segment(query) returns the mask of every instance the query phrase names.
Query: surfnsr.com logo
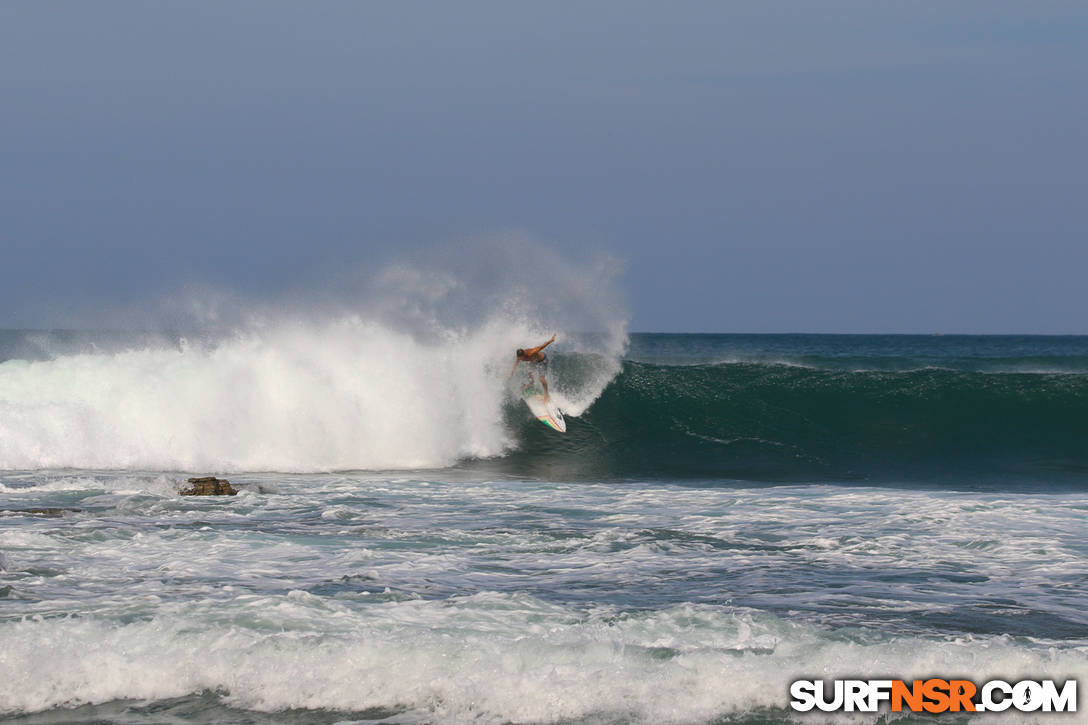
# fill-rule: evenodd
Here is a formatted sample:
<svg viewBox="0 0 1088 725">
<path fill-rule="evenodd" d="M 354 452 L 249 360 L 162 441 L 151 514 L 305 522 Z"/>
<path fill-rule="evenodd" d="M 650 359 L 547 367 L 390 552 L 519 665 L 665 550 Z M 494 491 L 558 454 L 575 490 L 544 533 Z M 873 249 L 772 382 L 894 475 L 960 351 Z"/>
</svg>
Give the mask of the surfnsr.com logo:
<svg viewBox="0 0 1088 725">
<path fill-rule="evenodd" d="M 978 685 L 968 680 L 932 678 L 925 680 L 836 680 L 826 683 L 822 680 L 796 680 L 790 686 L 791 708 L 796 711 L 807 712 L 816 709 L 827 712 L 876 712 L 886 703 L 892 712 L 904 711 L 933 713 L 952 712 L 1001 712 L 1011 709 L 1023 712 L 1077 712 L 1077 680 L 1067 680 L 1060 687 L 1052 680 L 1025 680 L 1012 683 L 1000 680 L 992 680 Z"/>
</svg>

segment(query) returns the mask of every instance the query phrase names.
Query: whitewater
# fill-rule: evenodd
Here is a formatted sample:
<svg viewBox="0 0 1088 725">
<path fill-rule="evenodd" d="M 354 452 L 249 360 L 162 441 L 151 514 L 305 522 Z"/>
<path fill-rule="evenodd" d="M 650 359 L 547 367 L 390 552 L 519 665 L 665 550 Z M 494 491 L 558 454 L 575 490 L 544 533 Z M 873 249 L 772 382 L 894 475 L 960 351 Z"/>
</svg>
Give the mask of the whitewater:
<svg viewBox="0 0 1088 725">
<path fill-rule="evenodd" d="M 350 317 L 318 325 L 280 325 L 274 329 L 240 332 L 212 345 L 190 345 L 182 338 L 173 349 L 152 347 L 114 352 L 78 354 L 37 362 L 8 361 L 0 367 L 0 468 L 76 468 L 244 471 L 249 470 L 309 471 L 449 466 L 462 458 L 497 456 L 512 445 L 501 419 L 512 340 L 540 338 L 540 330 L 491 324 L 473 332 L 444 335 L 439 342 L 424 341 L 374 322 Z M 557 385 L 557 400 L 575 417 L 585 410 L 615 372 L 615 362 L 602 357 L 592 380 L 581 380 L 578 386 Z"/>
<path fill-rule="evenodd" d="M 1083 534 L 1088 508 L 1088 339 L 1078 338 L 630 334 L 588 277 L 571 291 L 579 303 L 542 319 L 514 293 L 471 308 L 457 302 L 472 285 L 399 270 L 395 286 L 424 281 L 411 303 L 295 315 L 271 311 L 183 332 L 0 331 L 0 718 L 14 723 L 756 723 L 887 722 L 886 716 L 801 716 L 788 710 L 789 682 L 817 677 L 1068 679 L 1088 675 L 1088 541 Z M 544 339 L 560 333 L 550 357 L 554 391 L 569 415 L 563 437 L 532 419 L 508 382 L 513 348 Z M 228 477 L 237 496 L 183 498 L 178 491 L 193 474 Z M 980 716 L 976 722 L 1049 722 L 1038 715 L 1005 713 Z"/>
<path fill-rule="evenodd" d="M 187 326 L 188 333 L 0 331 L 0 469 L 76 468 L 302 472 L 446 467 L 462 459 L 495 457 L 515 445 L 502 418 L 513 389 L 506 382 L 514 350 L 559 335 L 562 349 L 579 364 L 553 386 L 556 400 L 571 417 L 583 414 L 618 372 L 627 341 L 626 318 L 611 287 L 608 265 L 573 265 L 515 238 L 477 242 L 469 250 L 421 263 L 392 265 L 325 298 L 312 292 L 301 298 L 266 302 L 236 299 L 217 291 L 172 301 L 171 323 Z M 153 316 L 143 321 L 156 330 L 163 322 Z M 531 269 L 522 259 L 532 251 Z"/>
</svg>

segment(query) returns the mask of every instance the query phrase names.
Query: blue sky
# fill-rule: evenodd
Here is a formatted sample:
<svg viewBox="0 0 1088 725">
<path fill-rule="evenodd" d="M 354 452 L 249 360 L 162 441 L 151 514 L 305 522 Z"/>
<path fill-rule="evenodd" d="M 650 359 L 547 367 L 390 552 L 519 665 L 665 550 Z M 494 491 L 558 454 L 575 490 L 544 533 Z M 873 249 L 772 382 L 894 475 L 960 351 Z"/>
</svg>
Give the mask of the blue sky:
<svg viewBox="0 0 1088 725">
<path fill-rule="evenodd" d="M 346 268 L 368 268 L 467 238 L 518 229 L 569 258 L 606 252 L 623 260 L 633 330 L 708 331 L 1088 333 L 1088 202 L 1088 6 L 1082 2 L 759 2 L 609 3 L 4 3 L 0 10 L 0 326 L 52 326 L 93 320 L 95 311 L 136 304 L 195 281 L 265 297 L 321 282 Z"/>
</svg>

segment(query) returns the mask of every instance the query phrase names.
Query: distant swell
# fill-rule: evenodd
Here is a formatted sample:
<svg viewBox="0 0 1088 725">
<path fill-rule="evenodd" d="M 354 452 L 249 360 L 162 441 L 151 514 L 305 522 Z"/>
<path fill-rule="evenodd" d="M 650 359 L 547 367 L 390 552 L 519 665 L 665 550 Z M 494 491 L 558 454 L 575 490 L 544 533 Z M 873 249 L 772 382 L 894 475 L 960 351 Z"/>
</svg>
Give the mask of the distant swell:
<svg viewBox="0 0 1088 725">
<path fill-rule="evenodd" d="M 622 372 L 584 417 L 571 424 L 566 438 L 559 438 L 528 424 L 521 428 L 519 449 L 502 462 L 502 468 L 516 472 L 550 470 L 556 474 L 601 477 L 718 477 L 768 481 L 937 479 L 951 475 L 961 482 L 991 476 L 1055 479 L 1067 475 L 1083 477 L 1088 470 L 1088 374 L 995 373 L 942 369 L 895 372 L 808 368 L 793 365 L 742 363 L 672 366 L 627 362 Z"/>
</svg>

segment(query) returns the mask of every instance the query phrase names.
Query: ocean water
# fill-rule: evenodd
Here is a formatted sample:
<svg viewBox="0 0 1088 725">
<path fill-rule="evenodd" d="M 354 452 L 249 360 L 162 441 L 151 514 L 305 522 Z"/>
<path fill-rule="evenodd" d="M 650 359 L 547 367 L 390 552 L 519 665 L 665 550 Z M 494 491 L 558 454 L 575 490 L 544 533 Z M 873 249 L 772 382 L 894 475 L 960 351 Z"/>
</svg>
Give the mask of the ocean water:
<svg viewBox="0 0 1088 725">
<path fill-rule="evenodd" d="M 493 323 L 428 342 L 394 327 L 346 319 L 220 336 L 0 331 L 0 720 L 19 723 L 695 723 L 888 722 L 887 716 L 797 716 L 788 711 L 788 684 L 797 678 L 962 676 L 971 679 L 1081 679 L 1088 667 L 1088 337 L 736 335 L 631 335 L 626 348 L 611 336 L 562 334 L 552 354 L 552 387 L 569 420 L 565 437 L 534 421 L 506 383 L 512 344 L 539 337 L 539 329 Z M 1080 714 L 911 717 L 894 722 L 1085 722 Z M 190 475 L 220 475 L 241 490 L 235 497 L 180 497 L 177 490 Z"/>
</svg>

